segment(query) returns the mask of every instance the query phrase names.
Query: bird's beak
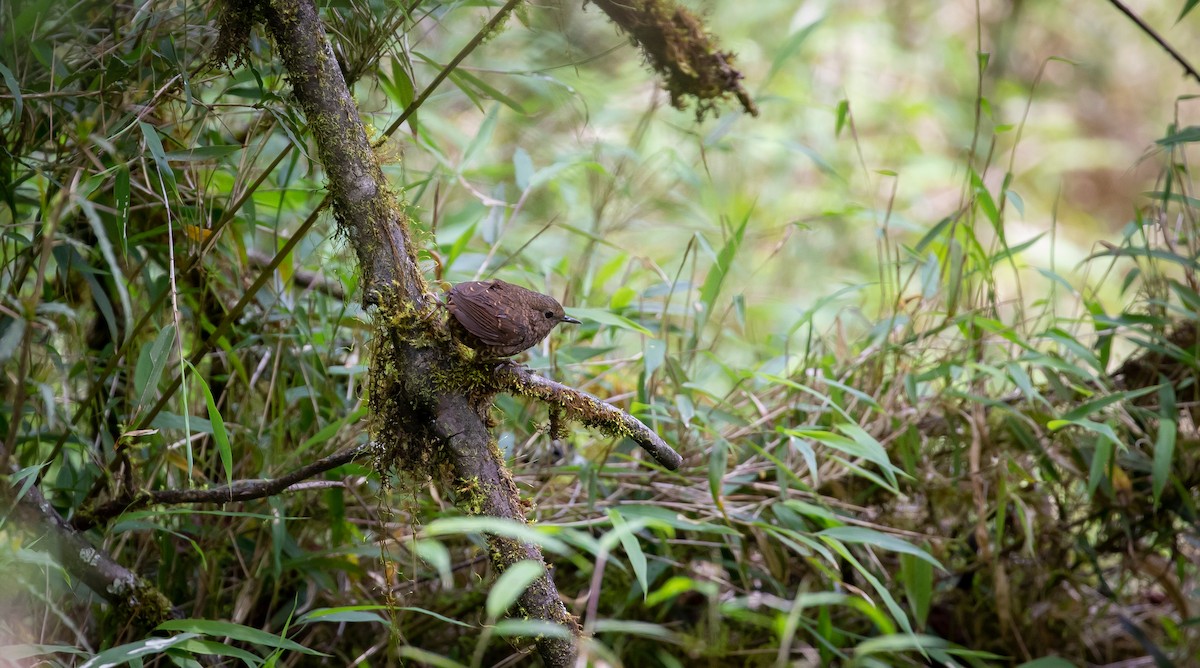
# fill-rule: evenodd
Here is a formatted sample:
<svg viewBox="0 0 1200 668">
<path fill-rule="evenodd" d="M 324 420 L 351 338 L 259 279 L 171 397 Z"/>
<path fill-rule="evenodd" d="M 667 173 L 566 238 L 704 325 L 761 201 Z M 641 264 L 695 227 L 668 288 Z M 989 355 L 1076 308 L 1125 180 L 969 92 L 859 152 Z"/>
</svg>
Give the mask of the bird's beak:
<svg viewBox="0 0 1200 668">
<path fill-rule="evenodd" d="M 581 321 L 566 315 L 561 318 L 561 322 L 575 324 L 581 324 Z"/>
</svg>

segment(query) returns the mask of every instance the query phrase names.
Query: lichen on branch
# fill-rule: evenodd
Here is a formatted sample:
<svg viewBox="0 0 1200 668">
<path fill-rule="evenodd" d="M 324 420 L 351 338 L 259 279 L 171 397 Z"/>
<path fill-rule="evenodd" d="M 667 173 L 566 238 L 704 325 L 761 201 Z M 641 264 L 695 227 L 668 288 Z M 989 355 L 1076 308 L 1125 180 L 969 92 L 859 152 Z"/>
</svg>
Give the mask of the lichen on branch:
<svg viewBox="0 0 1200 668">
<path fill-rule="evenodd" d="M 670 470 L 676 470 L 682 465 L 682 457 L 651 429 L 630 414 L 590 394 L 542 377 L 523 367 L 510 364 L 496 368 L 495 374 L 500 390 L 533 398 L 548 404 L 552 410 L 562 410 L 568 418 L 612 436 L 629 438 L 645 450 L 661 465 Z"/>
</svg>

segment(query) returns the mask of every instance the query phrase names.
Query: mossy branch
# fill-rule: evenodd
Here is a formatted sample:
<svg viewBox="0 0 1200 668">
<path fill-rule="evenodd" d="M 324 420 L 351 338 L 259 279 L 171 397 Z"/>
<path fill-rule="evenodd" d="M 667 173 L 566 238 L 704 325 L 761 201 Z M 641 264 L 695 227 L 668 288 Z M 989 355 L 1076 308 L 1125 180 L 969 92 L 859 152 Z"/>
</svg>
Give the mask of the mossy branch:
<svg viewBox="0 0 1200 668">
<path fill-rule="evenodd" d="M 263 14 L 293 87 L 296 99 L 316 140 L 317 151 L 325 170 L 339 228 L 349 239 L 358 257 L 363 277 L 364 304 L 368 305 L 386 302 L 393 291 L 399 291 L 397 298 L 420 307 L 426 302 L 428 289 L 419 268 L 410 234 L 407 217 L 383 174 L 358 114 L 358 109 L 339 68 L 314 4 L 306 1 L 266 0 L 262 4 Z"/>
<path fill-rule="evenodd" d="M 674 107 L 684 109 L 688 98 L 696 99 L 696 116 L 699 121 L 721 102 L 732 95 L 747 113 L 757 116 L 758 110 L 753 100 L 740 82 L 744 75 L 733 67 L 734 53 L 718 51 L 712 36 L 707 32 L 702 21 L 686 9 L 669 0 L 590 0 L 627 34 L 642 51 L 648 63 L 664 80 Z"/>
<path fill-rule="evenodd" d="M 459 495 L 459 507 L 468 512 L 525 522 L 520 496 L 489 434 L 485 414 L 464 388 L 440 385 L 430 379 L 447 377 L 457 360 L 449 342 L 427 335 L 431 325 L 422 318 L 434 300 L 420 271 L 402 203 L 385 180 L 337 63 L 312 0 L 263 0 L 261 10 L 294 89 L 294 94 L 311 128 L 326 172 L 338 222 L 356 252 L 363 271 L 365 302 L 381 307 L 377 315 L 379 341 L 371 374 L 372 431 L 386 451 L 379 456 L 379 464 L 419 472 L 424 464 L 411 454 L 437 458 L 452 473 L 454 489 L 470 489 L 475 493 Z M 519 607 L 527 616 L 561 625 L 569 631 L 566 638 L 537 637 L 537 648 L 546 666 L 573 666 L 581 629 L 565 607 L 552 580 L 544 575 L 519 596 Z M 544 560 L 538 546 L 491 536 L 492 563 L 499 572 L 518 560 Z"/>
<path fill-rule="evenodd" d="M 182 613 L 149 581 L 115 561 L 105 550 L 96 547 L 80 532 L 71 527 L 40 492 L 36 486 L 31 486 L 20 496 L 11 481 L 0 482 L 0 500 L 7 510 L 12 510 L 13 525 L 38 539 L 38 546 L 48 552 L 72 577 L 77 579 L 140 628 L 148 630 L 167 620 L 182 618 Z"/>
<path fill-rule="evenodd" d="M 568 418 L 613 436 L 629 437 L 664 467 L 670 470 L 677 470 L 682 463 L 682 457 L 651 429 L 630 414 L 590 394 L 570 387 L 541 376 L 524 367 L 513 364 L 499 366 L 495 375 L 501 391 L 533 398 L 563 410 Z"/>
</svg>

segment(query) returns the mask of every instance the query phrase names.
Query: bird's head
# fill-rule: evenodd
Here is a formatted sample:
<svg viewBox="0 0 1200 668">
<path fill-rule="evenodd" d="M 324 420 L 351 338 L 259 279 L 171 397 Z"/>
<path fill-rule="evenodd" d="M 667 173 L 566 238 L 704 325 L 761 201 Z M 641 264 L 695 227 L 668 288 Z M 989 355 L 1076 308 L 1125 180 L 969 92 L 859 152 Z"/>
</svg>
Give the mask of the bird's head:
<svg viewBox="0 0 1200 668">
<path fill-rule="evenodd" d="M 580 324 L 579 320 L 566 315 L 560 303 L 552 297 L 535 292 L 539 298 L 529 305 L 532 311 L 529 315 L 532 322 L 537 323 L 538 329 L 543 329 L 548 332 L 560 323 Z"/>
</svg>

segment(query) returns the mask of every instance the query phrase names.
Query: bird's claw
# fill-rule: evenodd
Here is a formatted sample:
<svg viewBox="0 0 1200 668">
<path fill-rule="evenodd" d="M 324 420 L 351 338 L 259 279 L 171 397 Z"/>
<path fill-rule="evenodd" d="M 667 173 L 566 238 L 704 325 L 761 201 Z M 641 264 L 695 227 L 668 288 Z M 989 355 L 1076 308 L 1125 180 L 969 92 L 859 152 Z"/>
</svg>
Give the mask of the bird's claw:
<svg viewBox="0 0 1200 668">
<path fill-rule="evenodd" d="M 515 374 L 519 374 L 522 370 L 528 372 L 530 371 L 529 367 L 511 360 L 499 360 L 493 370 L 493 372 L 498 372 L 503 370 L 507 370 Z"/>
</svg>

